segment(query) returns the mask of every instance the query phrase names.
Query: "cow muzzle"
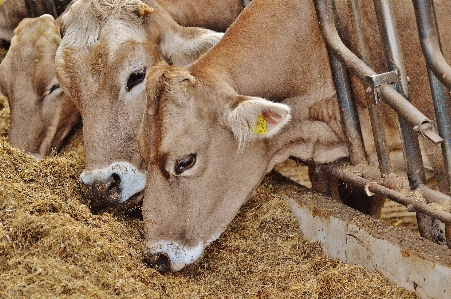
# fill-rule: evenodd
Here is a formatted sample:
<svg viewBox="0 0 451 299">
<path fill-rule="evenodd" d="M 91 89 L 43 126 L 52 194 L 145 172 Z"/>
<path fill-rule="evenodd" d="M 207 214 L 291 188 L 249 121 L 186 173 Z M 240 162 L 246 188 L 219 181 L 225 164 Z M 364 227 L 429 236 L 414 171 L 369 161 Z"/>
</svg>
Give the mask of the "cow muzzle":
<svg viewBox="0 0 451 299">
<path fill-rule="evenodd" d="M 80 176 L 82 193 L 83 197 L 89 201 L 92 210 L 97 211 L 105 208 L 124 203 L 133 196 L 143 191 L 146 183 L 146 175 L 128 162 L 116 162 L 103 169 L 96 169 L 92 171 L 83 171 Z"/>
<path fill-rule="evenodd" d="M 143 261 L 149 266 L 157 269 L 161 273 L 166 273 L 172 271 L 178 271 L 182 269 L 186 266 L 195 262 L 202 256 L 204 248 L 204 244 L 198 244 L 197 246 L 191 247 L 180 245 L 175 242 L 162 241 L 151 245 L 151 246 L 143 246 Z"/>
</svg>

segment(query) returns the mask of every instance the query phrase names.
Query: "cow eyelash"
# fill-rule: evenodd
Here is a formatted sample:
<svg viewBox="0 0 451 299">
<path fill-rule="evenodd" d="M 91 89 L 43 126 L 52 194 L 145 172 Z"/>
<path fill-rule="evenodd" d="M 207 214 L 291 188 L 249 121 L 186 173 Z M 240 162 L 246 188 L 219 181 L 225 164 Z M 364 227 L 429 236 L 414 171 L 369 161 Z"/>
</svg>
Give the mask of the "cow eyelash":
<svg viewBox="0 0 451 299">
<path fill-rule="evenodd" d="M 131 91 L 131 89 L 143 81 L 145 77 L 146 73 L 146 69 L 145 68 L 143 69 L 137 70 L 131 73 L 127 80 L 126 89 L 127 92 Z"/>
</svg>

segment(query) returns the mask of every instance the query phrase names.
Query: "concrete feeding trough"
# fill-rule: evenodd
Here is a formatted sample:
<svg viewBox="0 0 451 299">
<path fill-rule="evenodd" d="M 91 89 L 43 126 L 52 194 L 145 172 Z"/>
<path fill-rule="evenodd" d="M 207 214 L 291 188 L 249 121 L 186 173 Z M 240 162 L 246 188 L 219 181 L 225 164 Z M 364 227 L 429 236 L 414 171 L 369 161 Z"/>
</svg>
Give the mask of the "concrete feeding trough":
<svg viewBox="0 0 451 299">
<path fill-rule="evenodd" d="M 306 188 L 301 188 L 294 182 L 285 179 L 276 187 L 279 194 L 287 199 L 293 212 L 297 217 L 302 233 L 307 240 L 320 243 L 326 255 L 340 260 L 346 263 L 359 265 L 365 268 L 378 270 L 386 277 L 396 284 L 409 290 L 418 292 L 424 298 L 447 298 L 451 296 L 451 251 L 447 247 L 433 243 L 405 228 L 392 226 L 382 221 L 363 214 L 338 202 L 325 197 Z"/>
</svg>

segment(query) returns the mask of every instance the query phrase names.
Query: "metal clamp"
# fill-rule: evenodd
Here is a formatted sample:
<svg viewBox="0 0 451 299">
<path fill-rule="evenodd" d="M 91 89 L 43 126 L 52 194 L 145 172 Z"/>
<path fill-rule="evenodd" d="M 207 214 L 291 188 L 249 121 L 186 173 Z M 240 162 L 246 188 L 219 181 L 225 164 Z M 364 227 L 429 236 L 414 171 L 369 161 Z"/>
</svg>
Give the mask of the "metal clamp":
<svg viewBox="0 0 451 299">
<path fill-rule="evenodd" d="M 425 121 L 419 125 L 414 126 L 414 131 L 420 133 L 423 137 L 427 138 L 433 142 L 434 144 L 438 144 L 444 141 L 444 139 L 435 131 L 435 127 L 433 122 L 431 121 Z"/>
<path fill-rule="evenodd" d="M 380 99 L 378 87 L 384 84 L 393 84 L 399 81 L 399 73 L 397 69 L 395 69 L 395 70 L 379 74 L 372 75 L 366 77 L 366 81 L 367 85 L 369 85 L 367 89 L 365 90 L 368 92 L 373 92 L 373 98 L 376 104 L 380 103 Z"/>
</svg>

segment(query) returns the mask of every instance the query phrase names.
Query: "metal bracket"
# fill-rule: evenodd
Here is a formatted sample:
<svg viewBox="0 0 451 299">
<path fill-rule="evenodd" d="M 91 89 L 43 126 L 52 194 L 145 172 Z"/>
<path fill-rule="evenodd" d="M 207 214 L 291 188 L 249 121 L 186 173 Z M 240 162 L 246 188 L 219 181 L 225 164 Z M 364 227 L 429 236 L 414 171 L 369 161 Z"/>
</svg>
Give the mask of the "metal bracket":
<svg viewBox="0 0 451 299">
<path fill-rule="evenodd" d="M 397 69 L 395 69 L 395 70 L 379 74 L 372 75 L 366 77 L 367 85 L 369 85 L 367 89 L 367 92 L 373 92 L 373 98 L 376 104 L 380 103 L 380 99 L 378 87 L 384 84 L 393 84 L 399 81 L 399 73 Z"/>
<path fill-rule="evenodd" d="M 431 121 L 424 121 L 422 124 L 414 126 L 414 131 L 419 133 L 424 137 L 428 139 L 434 143 L 434 144 L 438 144 L 444 141 L 444 139 L 435 131 L 435 127 L 433 122 Z"/>
</svg>

